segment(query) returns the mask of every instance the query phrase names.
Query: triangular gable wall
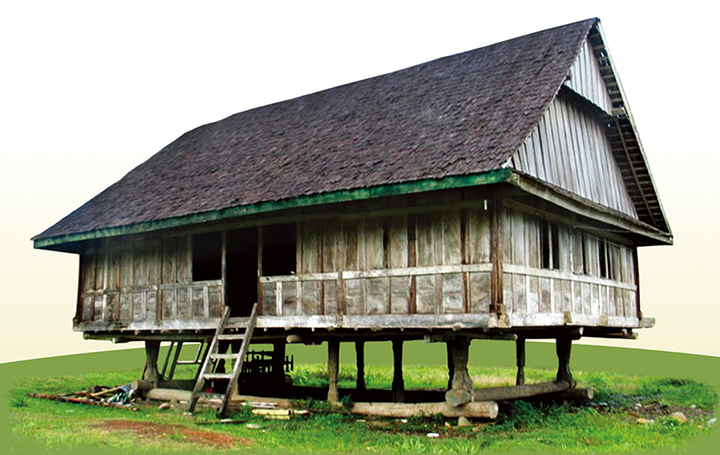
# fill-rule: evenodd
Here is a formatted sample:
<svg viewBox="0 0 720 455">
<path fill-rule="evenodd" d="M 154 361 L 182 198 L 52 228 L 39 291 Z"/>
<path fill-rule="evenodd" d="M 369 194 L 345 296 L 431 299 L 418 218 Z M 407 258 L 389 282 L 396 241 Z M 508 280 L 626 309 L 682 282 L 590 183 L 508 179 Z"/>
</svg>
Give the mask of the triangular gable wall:
<svg viewBox="0 0 720 455">
<path fill-rule="evenodd" d="M 541 118 L 538 124 L 509 163 L 511 167 L 599 204 L 638 219 L 633 202 L 628 193 L 620 170 L 613 156 L 611 145 L 605 133 L 604 128 L 592 111 L 572 97 L 561 94 L 555 98 Z"/>
<path fill-rule="evenodd" d="M 561 89 L 531 134 L 507 164 L 512 167 L 602 205 L 626 214 L 665 233 L 671 232 L 659 199 L 629 108 L 626 104 L 624 94 L 605 43 L 600 24 L 596 22 L 582 45 Z"/>
<path fill-rule="evenodd" d="M 575 62 L 572 66 L 565 81 L 565 85 L 597 106 L 610 115 L 612 112 L 612 101 L 608 93 L 607 87 L 602 75 L 600 63 L 595 56 L 590 40 L 586 39 Z"/>
</svg>

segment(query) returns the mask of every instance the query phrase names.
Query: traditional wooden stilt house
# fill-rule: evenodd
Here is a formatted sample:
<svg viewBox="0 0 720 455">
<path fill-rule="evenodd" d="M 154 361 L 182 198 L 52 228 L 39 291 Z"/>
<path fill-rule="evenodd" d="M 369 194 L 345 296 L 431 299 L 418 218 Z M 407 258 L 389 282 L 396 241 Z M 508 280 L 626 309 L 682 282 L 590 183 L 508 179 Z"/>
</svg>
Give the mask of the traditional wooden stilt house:
<svg viewBox="0 0 720 455">
<path fill-rule="evenodd" d="M 146 340 L 149 360 L 146 378 L 157 378 L 155 362 L 159 340 L 204 340 L 214 336 L 227 305 L 232 311 L 222 334 L 255 323 L 252 342 L 274 343 L 281 354 L 285 341 L 329 342 L 331 372 L 330 399 L 338 399 L 335 378 L 339 341 L 393 340 L 399 365 L 402 340 L 423 338 L 448 342 L 453 391 L 468 392 L 472 385 L 465 367 L 469 339 L 480 338 L 518 339 L 518 365 L 522 366 L 524 339 L 557 338 L 559 362 L 558 381 L 571 382 L 568 361 L 571 340 L 584 336 L 633 338 L 634 329 L 653 326 L 640 310 L 637 247 L 672 243 L 672 236 L 597 18 L 559 27 L 283 102 L 243 112 L 186 133 L 70 215 L 33 239 L 35 247 L 80 254 L 80 279 L 74 329 L 91 339 Z M 399 372 L 394 387 L 398 400 L 403 393 Z"/>
</svg>

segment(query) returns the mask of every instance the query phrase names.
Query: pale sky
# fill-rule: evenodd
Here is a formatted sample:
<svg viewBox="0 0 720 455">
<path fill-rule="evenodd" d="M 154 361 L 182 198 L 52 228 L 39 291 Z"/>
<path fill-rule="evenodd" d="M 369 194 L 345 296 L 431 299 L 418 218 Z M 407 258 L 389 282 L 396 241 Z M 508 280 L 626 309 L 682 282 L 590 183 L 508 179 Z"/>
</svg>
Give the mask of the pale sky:
<svg viewBox="0 0 720 455">
<path fill-rule="evenodd" d="M 503 2 L 385 2 L 251 2 L 252 8 L 240 2 L 158 2 L 36 1 L 0 3 L 0 341 L 0 362 L 112 349 L 110 341 L 86 341 L 71 329 L 77 290 L 78 261 L 76 255 L 34 250 L 29 239 L 71 212 L 186 131 L 241 111 L 384 73 L 544 29 L 592 17 L 600 17 L 610 51 L 636 121 L 658 190 L 675 237 L 675 246 L 640 249 L 641 296 L 644 315 L 657 318 L 656 328 L 641 331 L 636 341 L 595 340 L 581 342 L 720 356 L 720 308 L 718 296 L 720 245 L 715 234 L 720 226 L 720 180 L 714 173 L 720 166 L 720 151 L 717 144 L 718 64 L 715 55 L 715 17 L 701 1 L 673 2 L 673 9 L 654 2 Z"/>
</svg>

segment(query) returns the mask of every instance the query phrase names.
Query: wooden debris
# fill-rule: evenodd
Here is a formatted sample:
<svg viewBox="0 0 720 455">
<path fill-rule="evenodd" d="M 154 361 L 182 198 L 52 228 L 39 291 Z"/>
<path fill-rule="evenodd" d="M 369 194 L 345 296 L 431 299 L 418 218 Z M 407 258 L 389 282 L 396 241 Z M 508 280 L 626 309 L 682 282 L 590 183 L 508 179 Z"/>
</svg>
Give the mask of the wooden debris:
<svg viewBox="0 0 720 455">
<path fill-rule="evenodd" d="M 54 395 L 35 393 L 29 393 L 28 396 L 31 397 L 46 399 L 56 401 L 66 402 L 89 405 L 105 407 L 111 407 L 134 411 L 138 411 L 138 408 L 115 403 L 111 403 L 82 397 L 78 397 L 59 395 Z"/>
</svg>

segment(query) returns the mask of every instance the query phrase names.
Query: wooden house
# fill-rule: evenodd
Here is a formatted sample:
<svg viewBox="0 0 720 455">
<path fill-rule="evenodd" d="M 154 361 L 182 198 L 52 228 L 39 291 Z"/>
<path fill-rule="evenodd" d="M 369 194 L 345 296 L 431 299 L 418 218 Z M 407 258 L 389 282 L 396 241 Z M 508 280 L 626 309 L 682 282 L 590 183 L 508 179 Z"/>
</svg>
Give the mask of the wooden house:
<svg viewBox="0 0 720 455">
<path fill-rule="evenodd" d="M 93 339 L 161 341 L 206 339 L 214 334 L 226 305 L 232 309 L 227 328 L 244 328 L 257 301 L 257 320 L 252 342 L 329 341 L 333 358 L 339 341 L 431 339 L 450 342 L 455 370 L 462 370 L 462 352 L 472 338 L 558 338 L 561 379 L 568 379 L 569 340 L 582 336 L 634 337 L 634 329 L 652 326 L 653 320 L 642 316 L 638 283 L 638 246 L 672 244 L 672 236 L 598 19 L 589 19 L 429 62 L 413 67 L 244 112 L 187 132 L 93 199 L 33 239 L 35 247 L 80 255 L 79 287 L 74 329 Z"/>
</svg>

